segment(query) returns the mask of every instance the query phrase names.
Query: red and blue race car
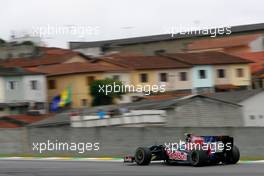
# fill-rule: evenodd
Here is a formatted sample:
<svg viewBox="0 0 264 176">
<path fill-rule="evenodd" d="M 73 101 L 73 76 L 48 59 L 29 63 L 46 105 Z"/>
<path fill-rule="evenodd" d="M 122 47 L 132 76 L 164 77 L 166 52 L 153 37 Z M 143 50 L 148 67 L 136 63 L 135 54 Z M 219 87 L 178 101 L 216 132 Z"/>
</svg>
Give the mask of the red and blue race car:
<svg viewBox="0 0 264 176">
<path fill-rule="evenodd" d="M 178 143 L 169 143 L 161 145 L 155 145 L 148 147 L 141 147 L 137 148 L 134 156 L 124 156 L 124 162 L 129 163 L 135 162 L 139 165 L 149 165 L 153 161 L 165 161 L 165 163 L 170 165 L 177 164 L 186 164 L 194 166 L 198 166 L 222 164 L 235 164 L 239 161 L 240 155 L 239 149 L 234 145 L 234 141 L 233 137 L 227 136 L 196 136 L 192 134 L 186 134 L 186 139 Z"/>
</svg>

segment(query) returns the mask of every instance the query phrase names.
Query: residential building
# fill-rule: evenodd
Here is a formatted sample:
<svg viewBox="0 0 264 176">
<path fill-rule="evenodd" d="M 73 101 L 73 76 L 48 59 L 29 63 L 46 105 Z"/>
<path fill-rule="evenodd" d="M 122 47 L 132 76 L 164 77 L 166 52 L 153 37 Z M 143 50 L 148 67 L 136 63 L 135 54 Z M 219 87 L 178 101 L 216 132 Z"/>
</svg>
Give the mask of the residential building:
<svg viewBox="0 0 264 176">
<path fill-rule="evenodd" d="M 159 85 L 157 86 L 163 85 L 167 91 L 180 91 L 198 93 L 220 91 L 225 91 L 235 89 L 246 89 L 251 87 L 251 77 L 249 64 L 253 61 L 248 60 L 221 52 L 202 52 L 198 53 L 177 53 L 171 54 L 163 53 L 156 56 L 145 56 L 133 54 L 128 55 L 120 53 L 107 55 L 99 59 L 95 59 L 94 62 L 105 64 L 119 65 L 120 66 L 125 67 L 131 70 L 131 83 L 134 85 Z"/>
<path fill-rule="evenodd" d="M 27 42 L 32 42 L 35 46 L 39 46 L 44 47 L 45 45 L 46 44 L 42 41 L 41 37 L 37 36 L 32 36 L 28 34 L 13 34 L 8 42 L 12 43 L 21 44 Z"/>
<path fill-rule="evenodd" d="M 248 53 L 240 53 L 239 56 L 248 60 L 252 61 L 253 63 L 250 64 L 251 70 L 251 74 L 253 75 L 252 80 L 252 86 L 254 89 L 263 88 L 264 88 L 264 75 L 263 77 L 264 69 L 264 52 L 250 52 Z"/>
<path fill-rule="evenodd" d="M 36 47 L 32 44 L 19 44 L 19 45 L 11 43 L 3 43 L 5 44 L 1 44 L 0 49 L 0 61 L 5 60 L 9 58 L 27 57 L 33 57 L 31 56 L 37 55 L 38 52 Z"/>
<path fill-rule="evenodd" d="M 262 89 L 258 89 L 254 90 L 245 90 L 241 91 L 225 92 L 217 93 L 210 95 L 208 95 L 212 98 L 220 99 L 220 100 L 232 102 L 238 104 L 242 106 L 242 112 L 243 116 L 244 126 L 259 126 L 263 127 L 264 125 L 264 110 L 263 106 L 264 98 L 264 90 Z M 231 115 L 230 118 L 234 118 Z"/>
<path fill-rule="evenodd" d="M 192 89 L 194 93 L 211 92 L 216 91 L 214 90 L 220 91 L 234 89 L 238 88 L 239 89 L 246 89 L 251 87 L 251 75 L 249 63 L 253 62 L 236 56 L 231 55 L 221 52 L 212 52 L 186 53 L 163 54 L 161 55 L 178 61 L 187 64 L 192 65 Z"/>
<path fill-rule="evenodd" d="M 50 104 L 53 98 L 61 94 L 64 89 L 70 86 L 72 91 L 72 102 L 70 105 L 71 108 L 78 108 L 87 107 L 91 105 L 92 101 L 92 97 L 91 97 L 89 88 L 93 80 L 98 80 L 108 78 L 117 78 L 121 81 L 129 85 L 130 79 L 127 69 L 119 66 L 112 66 L 108 65 L 108 66 L 100 64 L 92 63 L 86 63 L 77 62 L 73 63 L 69 63 L 38 67 L 30 70 L 47 73 L 48 101 Z M 130 101 L 125 97 L 123 101 Z"/>
<path fill-rule="evenodd" d="M 152 87 L 155 86 L 163 86 L 166 91 L 178 90 L 185 91 L 185 90 L 189 91 L 192 83 L 191 69 L 190 65 L 160 56 L 150 56 L 136 55 L 116 54 L 112 54 L 96 60 L 93 62 L 104 64 L 118 65 L 126 68 L 130 70 L 131 82 L 132 85 L 140 85 L 144 86 L 148 85 Z"/>
<path fill-rule="evenodd" d="M 7 68 L 1 67 L 0 70 L 0 110 L 1 115 L 10 114 L 34 113 L 41 114 L 46 114 L 46 104 L 47 100 L 46 93 L 47 93 L 46 88 L 46 79 L 45 74 L 39 72 L 35 72 L 20 68 Z"/>
<path fill-rule="evenodd" d="M 195 49 L 204 51 L 210 49 L 212 46 L 208 45 L 206 40 L 214 42 L 216 46 L 211 49 L 219 49 L 233 53 L 237 53 L 241 51 L 258 51 L 263 50 L 263 37 L 256 38 L 248 37 L 242 37 L 244 36 L 258 34 L 263 35 L 264 31 L 264 23 L 259 24 L 253 24 L 237 26 L 233 26 L 230 28 L 231 34 L 229 35 L 217 35 L 217 37 L 211 37 L 211 33 L 203 34 L 199 33 L 196 31 L 187 31 L 189 32 L 179 31 L 183 33 L 171 34 L 166 34 L 128 38 L 113 40 L 97 41 L 87 42 L 83 41 L 79 42 L 70 42 L 69 47 L 74 50 L 90 56 L 99 56 L 106 53 L 119 51 L 120 52 L 131 52 L 140 53 L 144 55 L 155 55 L 156 52 L 163 51 L 170 53 L 188 51 Z M 205 45 L 200 45 L 204 48 L 199 48 L 200 44 L 199 43 L 201 39 L 206 41 L 201 42 L 207 44 Z M 239 39 L 231 39 L 230 36 L 238 36 Z M 222 39 L 225 44 L 221 43 Z M 232 41 L 234 44 L 233 46 Z"/>
</svg>

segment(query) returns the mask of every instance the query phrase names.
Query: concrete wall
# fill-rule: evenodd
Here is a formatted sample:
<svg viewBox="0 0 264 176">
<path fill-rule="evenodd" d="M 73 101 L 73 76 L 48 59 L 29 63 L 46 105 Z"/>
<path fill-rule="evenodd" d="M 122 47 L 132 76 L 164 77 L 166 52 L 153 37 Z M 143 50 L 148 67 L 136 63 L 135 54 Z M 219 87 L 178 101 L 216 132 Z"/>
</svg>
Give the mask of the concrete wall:
<svg viewBox="0 0 264 176">
<path fill-rule="evenodd" d="M 32 151 L 32 142 L 47 142 L 47 140 L 55 142 L 56 140 L 60 142 L 85 142 L 83 143 L 92 142 L 100 142 L 100 151 L 93 151 L 82 154 L 77 154 L 77 152 L 65 153 L 67 152 L 55 152 L 43 153 L 45 154 L 49 154 L 53 156 L 58 156 L 64 154 L 78 156 L 86 156 L 90 157 L 95 156 L 122 156 L 126 154 L 133 154 L 137 146 L 146 146 L 154 144 L 162 144 L 166 142 L 178 142 L 179 139 L 184 139 L 184 133 L 188 132 L 200 135 L 232 135 L 235 139 L 235 144 L 240 148 L 241 156 L 260 157 L 264 157 L 264 142 L 261 135 L 264 133 L 264 128 L 257 127 L 237 128 L 232 127 L 222 128 L 169 128 L 159 127 L 137 128 L 106 127 L 98 128 L 81 128 L 59 127 L 52 128 L 42 128 L 20 129 L 0 129 L 0 154 L 14 154 L 37 153 L 36 151 Z"/>
<path fill-rule="evenodd" d="M 188 44 L 194 39 L 192 38 L 193 39 L 189 38 L 191 39 L 176 40 L 162 41 L 156 42 L 142 43 L 134 44 L 118 47 L 113 48 L 107 51 L 110 52 L 116 51 L 125 52 L 129 52 L 134 53 L 132 52 L 141 53 L 147 55 L 155 55 L 155 51 L 164 49 L 165 50 L 169 53 L 173 53 L 182 51 L 186 49 Z"/>
<path fill-rule="evenodd" d="M 236 126 L 238 127 L 244 125 L 242 112 L 241 111 L 241 107 L 230 104 L 220 102 L 209 99 L 196 98 L 188 103 L 186 103 L 181 106 L 175 106 L 175 108 L 167 110 L 167 126 L 174 127 L 232 127 Z"/>
</svg>

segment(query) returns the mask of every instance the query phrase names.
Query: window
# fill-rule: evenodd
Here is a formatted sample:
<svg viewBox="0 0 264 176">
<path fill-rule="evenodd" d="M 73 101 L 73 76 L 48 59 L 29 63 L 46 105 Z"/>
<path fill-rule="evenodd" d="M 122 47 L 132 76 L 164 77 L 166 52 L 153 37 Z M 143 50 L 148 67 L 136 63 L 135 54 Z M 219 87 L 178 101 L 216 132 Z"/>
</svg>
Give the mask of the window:
<svg viewBox="0 0 264 176">
<path fill-rule="evenodd" d="M 118 75 L 113 75 L 113 80 L 118 80 L 116 81 L 120 80 L 120 76 Z"/>
<path fill-rule="evenodd" d="M 217 70 L 218 76 L 218 78 L 225 78 L 225 70 L 223 69 L 219 69 Z"/>
<path fill-rule="evenodd" d="M 35 109 L 37 110 L 41 110 L 45 109 L 45 103 L 41 102 L 36 102 L 34 106 Z"/>
<path fill-rule="evenodd" d="M 187 81 L 187 72 L 180 72 L 180 81 Z"/>
<path fill-rule="evenodd" d="M 167 82 L 168 80 L 167 81 L 168 74 L 166 73 L 160 73 L 160 82 Z"/>
<path fill-rule="evenodd" d="M 38 81 L 36 80 L 31 80 L 30 82 L 30 86 L 32 90 L 37 90 L 38 88 Z"/>
<path fill-rule="evenodd" d="M 144 83 L 148 82 L 148 75 L 146 73 L 142 73 L 141 75 L 140 73 L 140 80 L 143 84 Z"/>
<path fill-rule="evenodd" d="M 13 90 L 17 88 L 16 87 L 17 82 L 15 81 L 9 81 L 8 84 L 8 88 L 9 90 Z"/>
<path fill-rule="evenodd" d="M 92 83 L 95 79 L 95 77 L 93 76 L 89 76 L 86 78 L 86 82 L 87 86 L 91 85 Z"/>
<path fill-rule="evenodd" d="M 237 75 L 237 77 L 244 77 L 244 69 L 240 68 L 239 67 L 236 71 Z"/>
<path fill-rule="evenodd" d="M 250 119 L 253 120 L 255 119 L 255 116 L 254 115 L 250 115 Z"/>
<path fill-rule="evenodd" d="M 82 99 L 81 102 L 82 106 L 87 106 L 88 104 L 88 103 L 87 99 Z"/>
<path fill-rule="evenodd" d="M 206 70 L 199 70 L 199 78 L 202 79 L 206 79 Z"/>
<path fill-rule="evenodd" d="M 51 89 L 56 89 L 56 81 L 54 80 L 49 80 L 48 83 L 48 88 Z"/>
</svg>

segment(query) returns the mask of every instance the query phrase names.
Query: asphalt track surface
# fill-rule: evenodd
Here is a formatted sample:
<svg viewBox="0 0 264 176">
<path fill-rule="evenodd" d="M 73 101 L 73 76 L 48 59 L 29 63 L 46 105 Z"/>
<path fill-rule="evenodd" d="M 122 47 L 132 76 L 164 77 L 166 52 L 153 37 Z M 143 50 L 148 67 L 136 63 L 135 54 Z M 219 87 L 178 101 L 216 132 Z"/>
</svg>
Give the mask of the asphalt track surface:
<svg viewBox="0 0 264 176">
<path fill-rule="evenodd" d="M 216 166 L 211 166 L 195 168 L 190 166 L 168 166 L 161 163 L 154 163 L 148 166 L 138 166 L 134 164 L 124 164 L 120 162 L 94 161 L 83 161 L 85 162 L 77 161 L 34 161 L 0 160 L 0 176 L 91 176 L 137 176 L 141 175 L 152 176 L 264 176 L 264 163 L 247 163 L 234 165 Z"/>
</svg>

